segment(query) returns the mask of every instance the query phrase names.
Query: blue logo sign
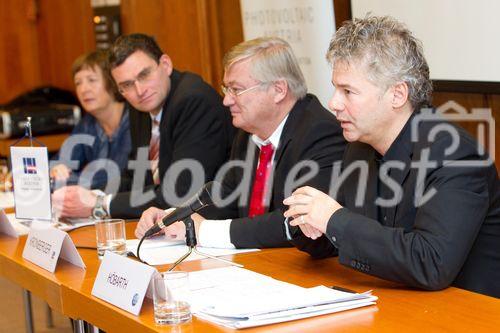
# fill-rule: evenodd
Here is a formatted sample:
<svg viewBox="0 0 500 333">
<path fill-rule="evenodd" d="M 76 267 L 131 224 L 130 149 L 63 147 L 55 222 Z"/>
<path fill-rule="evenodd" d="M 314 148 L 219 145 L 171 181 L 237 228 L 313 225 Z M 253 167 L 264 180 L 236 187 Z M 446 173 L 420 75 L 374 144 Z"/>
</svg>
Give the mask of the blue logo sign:
<svg viewBox="0 0 500 333">
<path fill-rule="evenodd" d="M 137 293 L 135 293 L 132 299 L 132 306 L 135 306 L 137 303 L 139 298 L 139 294 Z"/>
<path fill-rule="evenodd" d="M 24 173 L 27 174 L 37 174 L 36 162 L 36 158 L 26 157 L 24 158 L 23 159 Z"/>
</svg>

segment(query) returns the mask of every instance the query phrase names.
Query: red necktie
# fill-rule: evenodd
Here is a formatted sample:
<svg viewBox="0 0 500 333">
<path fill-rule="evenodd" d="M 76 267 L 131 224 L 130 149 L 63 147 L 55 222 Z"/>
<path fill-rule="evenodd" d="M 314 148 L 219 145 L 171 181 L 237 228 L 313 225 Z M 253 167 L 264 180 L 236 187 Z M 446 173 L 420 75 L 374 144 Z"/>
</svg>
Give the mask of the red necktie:
<svg viewBox="0 0 500 333">
<path fill-rule="evenodd" d="M 159 125 L 158 121 L 154 120 L 152 126 L 152 131 L 151 138 L 149 146 L 149 158 L 151 165 L 151 169 L 153 177 L 154 184 L 160 184 L 160 180 L 158 167 L 159 157 L 159 146 L 160 140 Z"/>
<path fill-rule="evenodd" d="M 272 144 L 268 144 L 261 147 L 260 152 L 259 159 L 259 163 L 255 173 L 254 182 L 253 184 L 249 210 L 249 217 L 254 217 L 254 216 L 263 214 L 265 210 L 265 205 L 266 183 L 269 176 L 272 165 L 273 148 Z"/>
</svg>

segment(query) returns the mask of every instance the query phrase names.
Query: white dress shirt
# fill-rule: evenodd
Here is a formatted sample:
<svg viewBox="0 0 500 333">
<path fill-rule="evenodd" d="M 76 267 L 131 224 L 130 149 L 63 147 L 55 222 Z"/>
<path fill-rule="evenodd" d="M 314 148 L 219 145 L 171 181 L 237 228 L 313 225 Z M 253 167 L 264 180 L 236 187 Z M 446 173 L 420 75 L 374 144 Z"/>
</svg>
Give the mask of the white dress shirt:
<svg viewBox="0 0 500 333">
<path fill-rule="evenodd" d="M 161 122 L 161 118 L 163 110 L 162 108 L 159 113 L 155 116 L 154 115 L 150 113 L 151 121 L 152 119 L 151 137 L 155 134 L 155 130 L 159 132 L 159 126 L 153 126 L 154 121 L 156 121 L 159 123 Z M 103 207 L 106 212 L 110 217 L 111 215 L 110 209 L 110 205 L 112 198 L 112 194 L 108 194 L 104 197 L 103 202 Z M 99 192 L 103 193 L 102 191 Z"/>
<path fill-rule="evenodd" d="M 204 247 L 225 248 L 236 248 L 231 242 L 230 235 L 230 226 L 233 219 L 227 219 L 225 220 L 205 220 L 201 222 L 197 237 L 199 245 Z M 278 148 L 284 126 L 288 117 L 288 114 L 278 126 L 268 139 L 264 140 L 255 135 L 251 136 L 252 141 L 257 145 L 259 149 L 263 146 L 272 143 L 274 150 L 271 164 L 274 163 L 274 158 Z M 272 193 L 269 190 L 268 193 Z"/>
</svg>

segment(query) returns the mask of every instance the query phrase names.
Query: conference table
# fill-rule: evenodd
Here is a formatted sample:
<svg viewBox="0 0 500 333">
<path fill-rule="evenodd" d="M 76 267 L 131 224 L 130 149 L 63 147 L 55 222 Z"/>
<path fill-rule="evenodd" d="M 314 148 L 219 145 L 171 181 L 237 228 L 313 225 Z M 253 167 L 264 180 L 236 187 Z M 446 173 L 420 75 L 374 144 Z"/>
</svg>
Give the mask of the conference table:
<svg viewBox="0 0 500 333">
<path fill-rule="evenodd" d="M 342 287 L 361 292 L 371 290 L 379 299 L 376 305 L 318 317 L 248 329 L 244 332 L 383 332 L 391 331 L 418 332 L 422 330 L 461 332 L 498 331 L 500 324 L 500 300 L 453 287 L 433 292 L 413 289 L 358 272 L 339 264 L 337 258 L 316 260 L 293 248 L 278 248 L 223 257 L 243 265 L 247 269 L 287 282 L 306 287 L 321 285 Z M 194 317 L 190 323 L 173 326 L 157 326 L 154 321 L 152 301 L 146 297 L 139 316 L 135 316 L 91 295 L 93 284 L 100 265 L 95 248 L 95 231 L 92 225 L 69 232 L 86 266 L 85 270 L 60 259 L 55 272 L 51 273 L 23 259 L 22 253 L 27 236 L 16 239 L 0 233 L 0 274 L 44 300 L 54 309 L 67 316 L 88 322 L 107 332 L 229 332 L 233 330 Z M 229 265 L 211 258 L 181 263 L 179 270 L 194 271 Z M 132 239 L 136 222 L 127 222 L 127 237 Z M 158 266 L 159 271 L 166 270 L 169 266 Z"/>
</svg>

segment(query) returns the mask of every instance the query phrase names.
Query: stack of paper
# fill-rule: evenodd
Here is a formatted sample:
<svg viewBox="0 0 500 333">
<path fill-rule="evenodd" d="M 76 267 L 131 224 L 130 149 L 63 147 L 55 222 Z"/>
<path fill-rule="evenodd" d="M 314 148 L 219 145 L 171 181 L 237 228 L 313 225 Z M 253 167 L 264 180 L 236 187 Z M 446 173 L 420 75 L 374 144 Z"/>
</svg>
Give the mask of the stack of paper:
<svg viewBox="0 0 500 333">
<path fill-rule="evenodd" d="M 94 225 L 96 220 L 91 218 L 65 218 L 63 219 L 59 219 L 59 222 L 55 223 L 54 224 L 55 227 L 61 230 L 66 231 L 71 231 L 82 227 Z"/>
<path fill-rule="evenodd" d="M 191 303 L 194 314 L 199 317 L 230 328 L 244 328 L 294 320 L 347 310 L 375 304 L 377 298 L 369 293 L 358 294 L 342 292 L 322 286 L 311 288 L 304 288 L 291 284 L 276 280 L 267 276 L 237 267 L 226 267 L 189 273 L 192 295 Z"/>
<path fill-rule="evenodd" d="M 189 250 L 184 241 L 167 240 L 163 235 L 144 240 L 140 250 L 140 256 L 143 261 L 150 265 L 161 265 L 174 263 Z M 197 249 L 199 252 L 213 256 L 222 256 L 254 251 L 260 251 L 257 249 L 229 249 L 211 248 L 199 247 L 198 245 Z M 138 239 L 127 240 L 127 250 L 137 256 Z M 207 258 L 202 255 L 192 252 L 186 260 L 186 261 L 203 259 Z"/>
</svg>

